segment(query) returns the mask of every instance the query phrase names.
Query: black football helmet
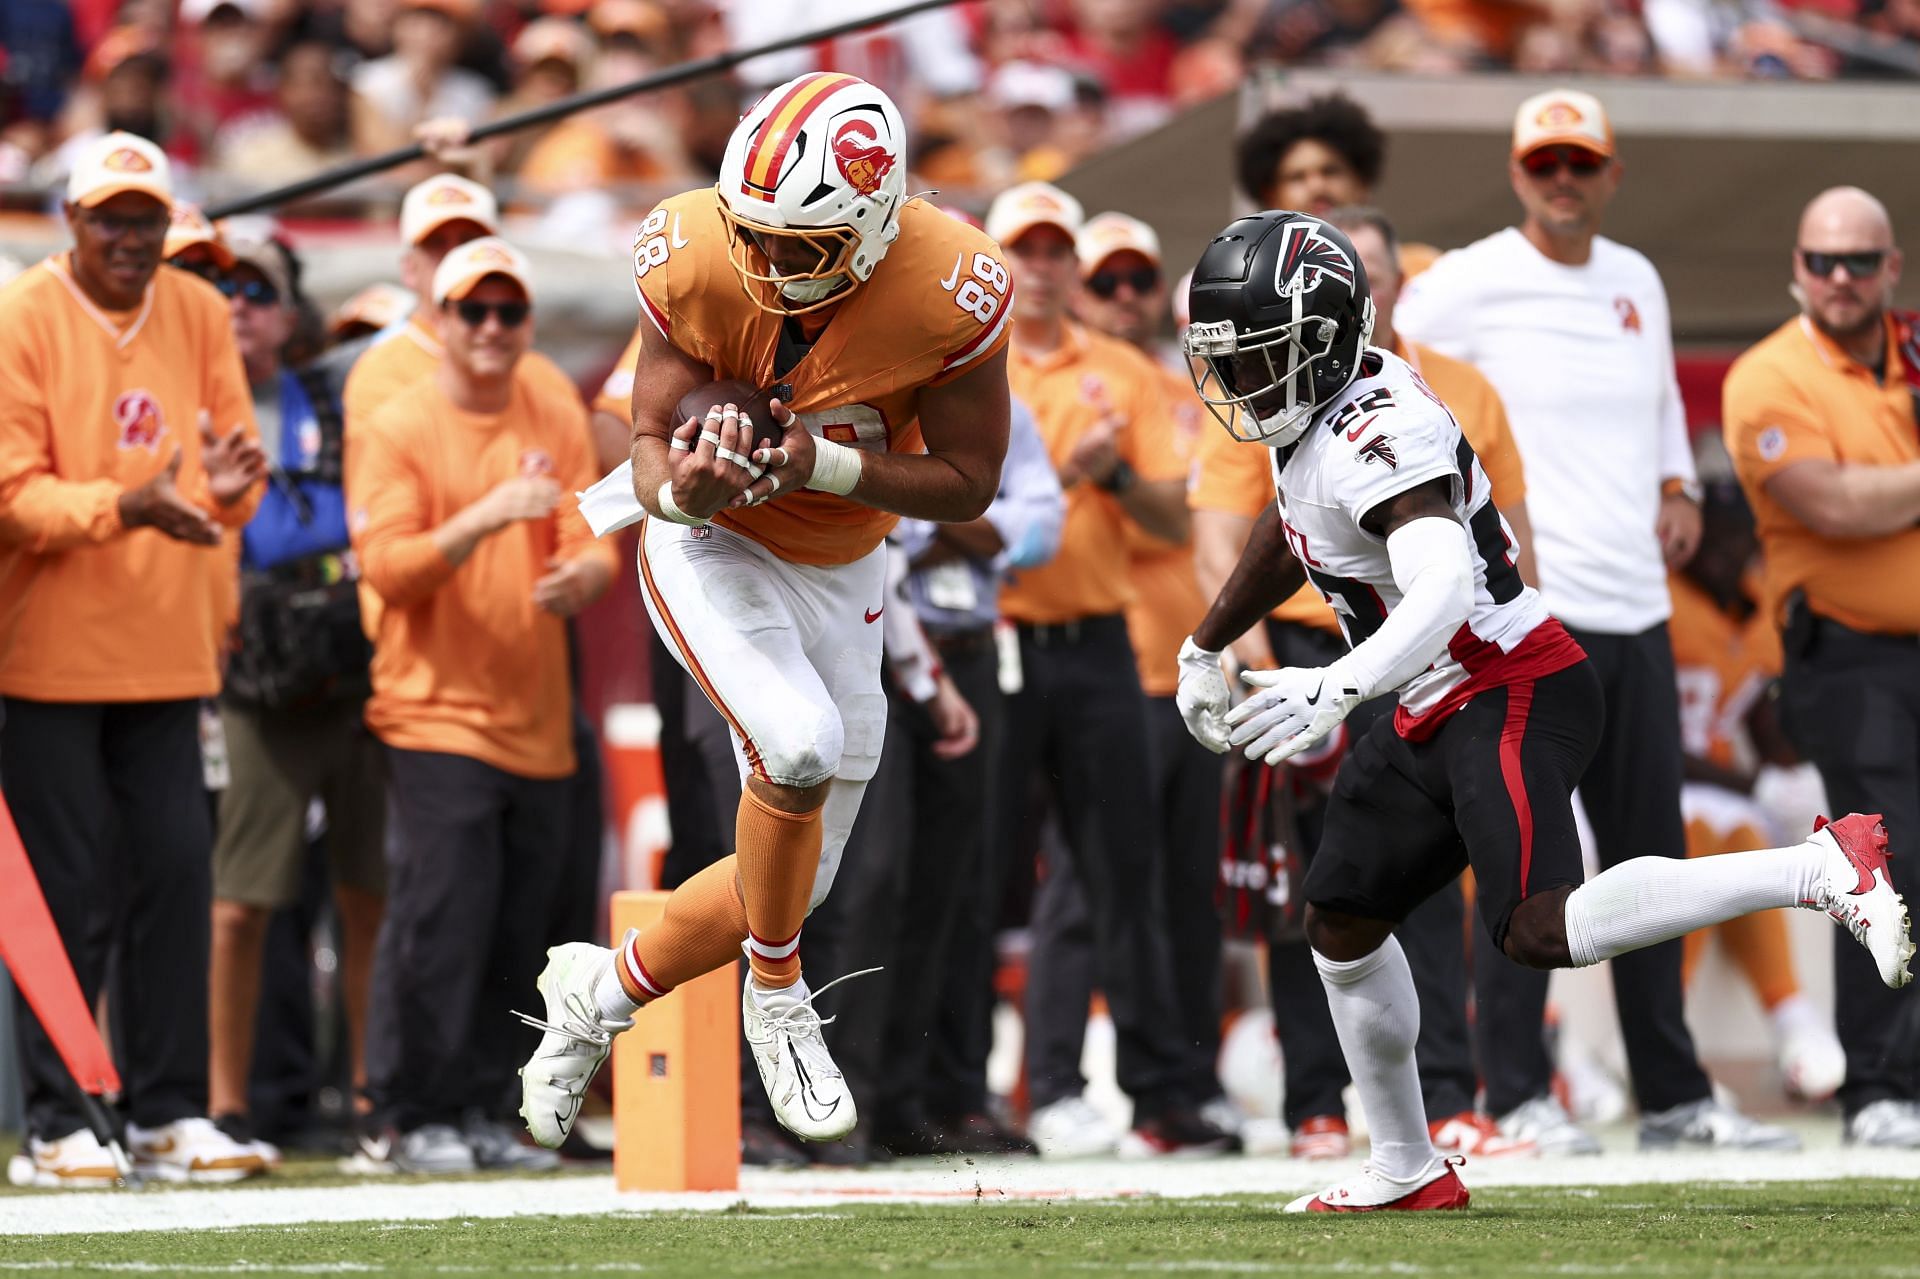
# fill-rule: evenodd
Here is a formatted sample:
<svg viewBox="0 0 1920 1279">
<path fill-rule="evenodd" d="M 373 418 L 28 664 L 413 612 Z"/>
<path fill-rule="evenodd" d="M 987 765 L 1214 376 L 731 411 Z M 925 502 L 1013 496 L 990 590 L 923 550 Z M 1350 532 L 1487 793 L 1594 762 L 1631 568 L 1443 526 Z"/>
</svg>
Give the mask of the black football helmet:
<svg viewBox="0 0 1920 1279">
<path fill-rule="evenodd" d="M 1369 283 L 1356 250 L 1343 232 L 1310 214 L 1270 210 L 1235 220 L 1212 240 L 1194 270 L 1189 295 L 1191 324 L 1181 340 L 1201 399 L 1234 438 L 1281 448 L 1304 433 L 1313 416 L 1353 381 L 1373 332 L 1374 314 Z"/>
</svg>

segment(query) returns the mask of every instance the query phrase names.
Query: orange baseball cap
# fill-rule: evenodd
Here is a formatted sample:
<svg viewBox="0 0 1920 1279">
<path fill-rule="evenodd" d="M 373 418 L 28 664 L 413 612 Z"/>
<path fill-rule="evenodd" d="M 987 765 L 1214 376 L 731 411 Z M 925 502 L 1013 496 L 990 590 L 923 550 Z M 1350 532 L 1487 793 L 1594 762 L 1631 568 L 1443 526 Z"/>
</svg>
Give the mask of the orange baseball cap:
<svg viewBox="0 0 1920 1279">
<path fill-rule="evenodd" d="M 1611 159 L 1615 152 L 1614 133 L 1603 107 L 1595 96 L 1575 90 L 1555 89 L 1531 97 L 1521 104 L 1515 116 L 1511 154 L 1517 159 L 1543 147 L 1554 145 L 1572 145 Z"/>
<path fill-rule="evenodd" d="M 162 257 L 169 260 L 197 245 L 205 245 L 223 270 L 234 264 L 234 255 L 225 242 L 220 230 L 205 217 L 198 207 L 188 202 L 176 200 L 171 203 L 170 222 L 163 246 Z"/>
<path fill-rule="evenodd" d="M 470 221 L 492 234 L 500 228 L 497 198 L 486 187 L 458 175 L 442 173 L 426 179 L 408 190 L 402 202 L 400 217 L 401 236 L 407 245 L 416 245 L 441 226 L 453 221 Z"/>
<path fill-rule="evenodd" d="M 67 202 L 83 207 L 93 207 L 119 194 L 132 191 L 149 195 L 171 210 L 172 202 L 169 161 L 152 141 L 127 132 L 115 131 L 106 134 L 86 146 L 80 153 L 69 176 L 67 191 Z"/>
<path fill-rule="evenodd" d="M 1087 221 L 1075 243 L 1082 276 L 1091 276 L 1114 254 L 1127 251 L 1138 253 L 1159 268 L 1163 262 L 1159 239 L 1153 228 L 1141 220 L 1119 212 L 1105 212 Z"/>
<path fill-rule="evenodd" d="M 498 237 L 489 236 L 466 243 L 450 251 L 442 260 L 433 277 L 432 296 L 436 305 L 447 301 L 464 299 L 483 280 L 492 275 L 504 276 L 518 285 L 530 302 L 533 297 L 530 263 L 520 251 Z"/>
<path fill-rule="evenodd" d="M 1026 182 L 1003 191 L 992 203 L 985 219 L 985 231 L 1003 247 L 1009 246 L 1021 236 L 1038 226 L 1047 225 L 1059 228 L 1071 239 L 1077 242 L 1084 223 L 1083 208 L 1077 199 L 1061 189 L 1045 182 Z"/>
</svg>

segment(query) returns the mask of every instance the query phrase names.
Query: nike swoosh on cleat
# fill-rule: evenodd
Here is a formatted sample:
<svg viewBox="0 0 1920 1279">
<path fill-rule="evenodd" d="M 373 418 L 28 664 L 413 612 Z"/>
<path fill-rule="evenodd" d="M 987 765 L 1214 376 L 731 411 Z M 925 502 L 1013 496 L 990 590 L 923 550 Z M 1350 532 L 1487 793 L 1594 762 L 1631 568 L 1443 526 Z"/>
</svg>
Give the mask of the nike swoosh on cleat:
<svg viewBox="0 0 1920 1279">
<path fill-rule="evenodd" d="M 821 1112 L 815 1113 L 816 1100 L 810 1076 L 798 1054 L 790 1042 L 787 1049 L 800 1086 L 799 1091 L 803 1107 L 809 1118 L 817 1122 L 822 1122 L 829 1118 L 837 1111 L 839 1100 L 836 1099 Z"/>
</svg>

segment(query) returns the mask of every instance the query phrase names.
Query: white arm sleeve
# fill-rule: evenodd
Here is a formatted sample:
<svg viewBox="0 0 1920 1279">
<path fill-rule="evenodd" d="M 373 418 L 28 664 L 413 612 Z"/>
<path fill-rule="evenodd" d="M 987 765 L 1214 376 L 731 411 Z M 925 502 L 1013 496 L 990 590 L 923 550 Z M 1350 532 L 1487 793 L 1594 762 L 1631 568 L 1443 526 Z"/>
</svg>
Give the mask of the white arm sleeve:
<svg viewBox="0 0 1920 1279">
<path fill-rule="evenodd" d="M 1471 555 L 1466 528 L 1455 520 L 1432 515 L 1407 522 L 1387 537 L 1387 548 L 1395 581 L 1403 598 L 1374 634 L 1341 659 L 1364 699 L 1401 687 L 1431 665 L 1472 611 L 1474 588 Z"/>
</svg>

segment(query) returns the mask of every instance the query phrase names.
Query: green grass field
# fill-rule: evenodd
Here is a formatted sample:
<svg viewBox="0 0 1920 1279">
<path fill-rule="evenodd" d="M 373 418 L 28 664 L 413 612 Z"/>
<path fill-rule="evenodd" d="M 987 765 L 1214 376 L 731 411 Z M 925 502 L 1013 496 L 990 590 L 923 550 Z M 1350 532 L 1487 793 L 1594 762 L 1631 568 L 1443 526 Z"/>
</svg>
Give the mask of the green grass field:
<svg viewBox="0 0 1920 1279">
<path fill-rule="evenodd" d="M 636 1272 L 664 1276 L 1056 1275 L 1114 1274 L 1572 1276 L 1595 1275 L 1844 1276 L 1848 1279 L 1920 1279 L 1920 1187 L 1908 1182 L 1833 1182 L 1477 1191 L 1471 1212 L 1397 1217 L 1287 1217 L 1264 1199 L 826 1207 L 814 1212 L 769 1211 L 435 1222 L 381 1222 L 83 1236 L 12 1236 L 0 1240 L 0 1271 L 70 1274 L 238 1274 L 523 1275 Z"/>
</svg>

